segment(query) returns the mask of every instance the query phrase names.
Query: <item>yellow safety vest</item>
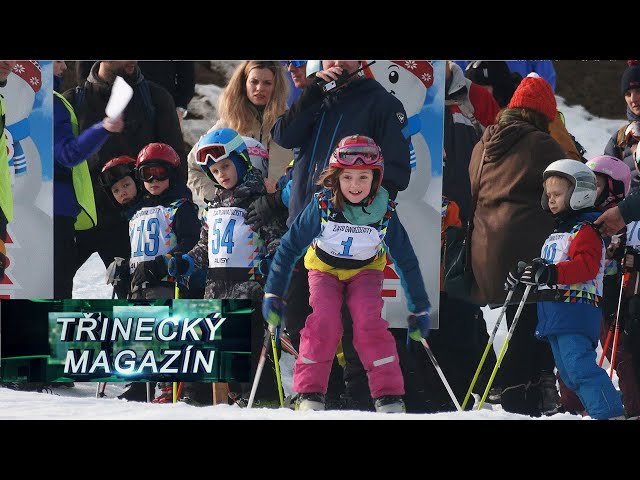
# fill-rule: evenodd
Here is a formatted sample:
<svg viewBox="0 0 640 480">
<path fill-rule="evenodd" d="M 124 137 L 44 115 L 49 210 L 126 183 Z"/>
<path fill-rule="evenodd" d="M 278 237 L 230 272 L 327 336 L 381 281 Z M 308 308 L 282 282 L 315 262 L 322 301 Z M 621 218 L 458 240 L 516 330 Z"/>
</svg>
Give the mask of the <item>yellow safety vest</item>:
<svg viewBox="0 0 640 480">
<path fill-rule="evenodd" d="M 75 223 L 75 230 L 87 230 L 97 225 L 97 217 L 93 187 L 87 162 L 85 160 L 71 169 L 73 185 L 77 201 L 81 208 Z M 79 127 L 77 118 L 74 110 L 70 103 L 58 92 L 53 91 L 54 95 L 59 98 L 70 113 L 73 133 L 77 137 L 79 133 Z"/>
<path fill-rule="evenodd" d="M 0 206 L 9 223 L 13 218 L 13 203 L 11 187 L 11 176 L 8 161 L 8 152 L 6 143 L 5 128 L 5 106 L 2 98 L 0 95 Z"/>
</svg>

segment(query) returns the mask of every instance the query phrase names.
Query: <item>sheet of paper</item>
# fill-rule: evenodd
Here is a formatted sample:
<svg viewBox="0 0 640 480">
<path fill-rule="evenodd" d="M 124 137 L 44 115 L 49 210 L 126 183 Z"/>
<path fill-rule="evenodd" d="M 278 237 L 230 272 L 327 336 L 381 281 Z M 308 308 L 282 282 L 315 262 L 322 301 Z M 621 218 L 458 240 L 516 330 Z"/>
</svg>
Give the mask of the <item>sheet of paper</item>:
<svg viewBox="0 0 640 480">
<path fill-rule="evenodd" d="M 133 95 L 133 89 L 126 81 L 119 76 L 117 76 L 114 82 L 109 100 L 105 110 L 107 116 L 112 119 L 118 119 L 122 114 Z"/>
</svg>

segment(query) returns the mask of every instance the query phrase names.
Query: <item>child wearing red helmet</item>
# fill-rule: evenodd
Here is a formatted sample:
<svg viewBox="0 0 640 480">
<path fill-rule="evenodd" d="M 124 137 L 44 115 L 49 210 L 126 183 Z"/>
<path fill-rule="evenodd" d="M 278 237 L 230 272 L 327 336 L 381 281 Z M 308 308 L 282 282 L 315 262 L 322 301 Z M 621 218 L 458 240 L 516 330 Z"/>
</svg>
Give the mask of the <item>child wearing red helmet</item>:
<svg viewBox="0 0 640 480">
<path fill-rule="evenodd" d="M 342 334 L 341 310 L 344 294 L 353 319 L 354 345 L 367 372 L 371 394 L 378 412 L 405 412 L 403 399 L 404 385 L 394 338 L 388 330 L 388 322 L 382 318 L 382 283 L 387 254 L 394 254 L 393 260 L 401 273 L 410 309 L 409 328 L 411 338 L 418 341 L 427 336 L 430 322 L 428 312 L 430 305 L 417 259 L 408 236 L 395 211 L 396 204 L 381 185 L 384 169 L 384 160 L 379 148 L 371 138 L 361 135 L 351 135 L 340 140 L 318 182 L 324 188 L 298 216 L 282 239 L 269 270 L 262 311 L 265 319 L 271 326 L 277 326 L 284 313 L 285 304 L 283 298 L 290 282 L 292 271 L 298 259 L 304 254 L 305 267 L 309 270 L 310 304 L 313 310 L 301 332 L 300 351 L 294 367 L 292 390 L 298 393 L 296 410 L 324 410 L 324 399 L 333 358 Z"/>
<path fill-rule="evenodd" d="M 143 182 L 144 190 L 139 208 L 129 220 L 131 255 L 129 262 L 131 276 L 131 299 L 174 298 L 174 279 L 168 276 L 166 255 L 178 251 L 188 251 L 198 242 L 201 225 L 198 215 L 198 208 L 193 202 L 189 191 L 182 183 L 177 181 L 180 163 L 180 158 L 172 147 L 163 143 L 149 143 L 139 152 L 136 164 L 137 177 Z"/>
</svg>

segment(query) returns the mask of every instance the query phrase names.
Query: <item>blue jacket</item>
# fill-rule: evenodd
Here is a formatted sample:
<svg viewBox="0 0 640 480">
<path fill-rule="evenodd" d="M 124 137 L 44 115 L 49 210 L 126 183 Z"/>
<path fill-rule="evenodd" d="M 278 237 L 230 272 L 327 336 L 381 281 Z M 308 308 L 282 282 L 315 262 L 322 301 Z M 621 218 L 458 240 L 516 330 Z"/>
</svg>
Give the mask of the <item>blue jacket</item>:
<svg viewBox="0 0 640 480">
<path fill-rule="evenodd" d="M 407 124 L 407 116 L 402 103 L 374 79 L 360 78 L 350 82 L 337 92 L 325 97 L 316 82 L 308 86 L 290 109 L 278 118 L 271 131 L 274 141 L 284 148 L 301 148 L 295 160 L 292 178 L 287 225 L 291 225 L 293 221 L 321 188 L 315 184 L 322 170 L 328 166 L 330 156 L 338 142 L 347 135 L 360 134 L 372 137 L 381 149 L 385 160 L 383 183 L 393 200 L 398 192 L 408 188 L 411 173 L 410 166 L 409 140 L 401 131 Z"/>
<path fill-rule="evenodd" d="M 103 128 L 101 121 L 82 132 L 78 137 L 74 136 L 70 113 L 61 100 L 54 95 L 54 195 L 54 215 L 66 216 L 76 218 L 81 210 L 77 201 L 72 182 L 72 168 L 96 153 L 109 138 L 110 132 Z"/>
<path fill-rule="evenodd" d="M 288 289 L 294 267 L 300 257 L 305 253 L 312 242 L 321 232 L 321 212 L 315 196 L 293 223 L 282 239 L 270 266 L 266 284 L 264 289 L 265 293 L 272 293 L 280 297 L 284 296 Z M 419 264 L 408 235 L 400 221 L 395 210 L 389 220 L 384 242 L 385 250 L 399 270 L 401 281 L 407 297 L 408 309 L 412 312 L 426 311 L 431 307 L 425 288 Z M 331 190 L 325 190 L 326 194 L 331 197 Z"/>
</svg>

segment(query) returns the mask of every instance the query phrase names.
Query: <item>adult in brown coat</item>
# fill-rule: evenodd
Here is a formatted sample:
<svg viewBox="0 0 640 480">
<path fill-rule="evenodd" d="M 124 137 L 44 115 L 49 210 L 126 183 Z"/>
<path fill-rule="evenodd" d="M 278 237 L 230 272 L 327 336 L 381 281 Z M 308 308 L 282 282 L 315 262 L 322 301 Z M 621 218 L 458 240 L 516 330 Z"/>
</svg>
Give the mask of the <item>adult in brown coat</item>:
<svg viewBox="0 0 640 480">
<path fill-rule="evenodd" d="M 505 278 L 516 267 L 519 260 L 528 261 L 540 256 L 541 247 L 554 227 L 553 217 L 541 207 L 543 170 L 552 162 L 565 157 L 563 149 L 549 134 L 549 123 L 556 117 L 556 100 L 548 81 L 536 76 L 523 78 L 506 109 L 501 112 L 498 123 L 488 127 L 472 153 L 469 167 L 472 195 L 478 200 L 473 216 L 471 248 L 472 267 L 475 277 L 472 294 L 479 304 L 500 308 L 506 299 Z M 500 370 L 500 383 L 503 387 L 502 406 L 506 411 L 536 416 L 548 409 L 542 403 L 541 377 L 553 376 L 554 361 L 548 344 L 534 338 L 534 330 L 537 323 L 536 296 L 532 294 L 522 312 Z M 511 325 L 520 297 L 514 294 L 511 305 L 507 309 L 507 325 Z M 553 391 L 557 397 L 554 380 Z"/>
</svg>

